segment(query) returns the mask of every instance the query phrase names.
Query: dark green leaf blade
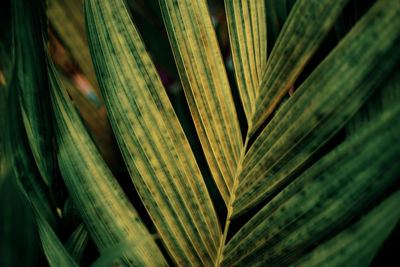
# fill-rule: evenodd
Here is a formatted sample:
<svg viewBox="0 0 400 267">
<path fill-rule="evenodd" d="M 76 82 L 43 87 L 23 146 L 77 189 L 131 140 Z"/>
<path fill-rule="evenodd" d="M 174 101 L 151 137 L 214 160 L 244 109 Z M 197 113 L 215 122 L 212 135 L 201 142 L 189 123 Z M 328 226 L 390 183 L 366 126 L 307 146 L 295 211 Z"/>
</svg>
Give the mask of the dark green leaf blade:
<svg viewBox="0 0 400 267">
<path fill-rule="evenodd" d="M 396 144 L 400 143 L 400 105 L 388 110 L 368 125 L 360 132 L 340 145 L 321 159 L 290 184 L 257 213 L 229 242 L 225 248 L 223 265 L 284 265 L 291 262 L 313 245 L 321 241 L 330 234 L 346 226 L 352 219 L 361 214 L 377 199 L 383 196 L 387 190 L 399 181 L 400 167 L 397 163 L 400 159 L 400 147 Z"/>
<path fill-rule="evenodd" d="M 383 85 L 370 96 L 368 100 L 364 105 L 351 119 L 346 125 L 346 135 L 350 136 L 355 133 L 366 124 L 371 120 L 381 113 L 384 109 L 389 107 L 393 105 L 397 105 L 400 101 L 400 70 L 397 66 L 390 75 Z"/>
<path fill-rule="evenodd" d="M 293 177 L 294 173 L 312 160 L 312 155 L 336 133 L 351 117 L 361 106 L 391 71 L 400 58 L 399 42 L 400 36 L 397 25 L 400 20 L 400 7 L 395 0 L 382 0 L 377 2 L 342 41 L 316 69 L 285 104 L 262 132 L 248 152 L 243 162 L 243 170 L 239 178 L 239 183 L 233 208 L 236 215 L 255 205 L 277 191 L 283 185 L 288 183 Z"/>
<path fill-rule="evenodd" d="M 318 247 L 295 263 L 293 266 L 303 266 L 307 267 L 316 266 L 366 266 L 370 265 L 378 250 L 390 234 L 400 220 L 400 209 L 398 208 L 400 204 L 400 190 L 390 196 L 357 222 L 344 230 L 333 238 L 324 243 L 319 245 Z"/>
<path fill-rule="evenodd" d="M 12 2 L 13 26 L 14 34 L 16 71 L 19 95 L 19 104 L 26 133 L 33 156 L 40 173 L 46 184 L 49 185 L 55 172 L 51 140 L 53 135 L 52 132 L 51 120 L 48 116 L 51 110 L 48 89 L 48 82 L 46 72 L 46 64 L 42 38 L 46 28 L 43 3 L 35 3 L 28 0 L 16 0 Z"/>
</svg>

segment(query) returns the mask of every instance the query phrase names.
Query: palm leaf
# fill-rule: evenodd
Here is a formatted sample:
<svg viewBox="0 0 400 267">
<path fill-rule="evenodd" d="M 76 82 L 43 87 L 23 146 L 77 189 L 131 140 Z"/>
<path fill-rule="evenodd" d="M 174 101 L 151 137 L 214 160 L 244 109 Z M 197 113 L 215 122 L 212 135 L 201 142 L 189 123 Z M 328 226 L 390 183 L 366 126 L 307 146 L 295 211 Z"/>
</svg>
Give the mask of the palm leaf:
<svg viewBox="0 0 400 267">
<path fill-rule="evenodd" d="M 375 91 L 369 98 L 365 104 L 351 119 L 346 125 L 346 134 L 350 136 L 355 133 L 361 128 L 365 125 L 377 115 L 381 113 L 383 109 L 397 104 L 400 99 L 400 69 L 395 69 L 389 76 L 384 85 L 380 89 Z"/>
<path fill-rule="evenodd" d="M 264 72 L 267 56 L 267 43 L 265 1 L 238 1 L 225 1 L 225 5 L 233 60 L 239 90 L 246 116 L 249 122 L 253 113 L 253 108 L 255 105 L 256 92 L 257 92 Z"/>
<path fill-rule="evenodd" d="M 275 44 L 267 63 L 266 68 L 263 72 L 262 82 L 258 90 L 257 88 L 255 109 L 249 122 L 249 135 L 251 135 L 257 130 L 276 107 L 279 102 L 294 84 L 297 78 L 332 26 L 347 0 L 324 0 L 322 1 L 297 1 L 293 7 Z"/>
<path fill-rule="evenodd" d="M 209 265 L 215 258 L 220 230 L 216 215 L 200 172 L 187 140 L 170 103 L 160 80 L 137 31 L 130 18 L 123 1 L 86 1 L 85 5 L 89 42 L 94 62 L 95 68 L 110 117 L 111 123 L 134 184 L 167 249 L 177 263 L 184 264 L 195 263 Z"/>
<path fill-rule="evenodd" d="M 278 265 L 287 264 L 307 250 L 312 244 L 318 242 L 331 233 L 344 225 L 367 208 L 369 204 L 382 195 L 397 182 L 400 171 L 400 166 L 394 163 L 400 159 L 400 148 L 392 145 L 400 141 L 400 107 L 397 106 L 387 111 L 357 135 L 345 142 L 321 159 L 289 185 L 262 209 L 229 241 L 224 251 L 224 260 L 223 265 Z"/>
<path fill-rule="evenodd" d="M 46 140 L 51 140 L 52 132 L 51 120 L 44 116 L 50 112 L 49 98 L 47 92 L 48 85 L 47 78 L 42 76 L 41 73 L 45 73 L 45 59 L 42 47 L 42 28 L 45 23 L 42 18 L 43 7 L 32 3 L 31 1 L 19 0 L 12 1 L 13 21 L 15 44 L 15 51 L 16 71 L 18 86 L 21 112 L 25 128 L 33 156 L 42 177 L 46 184 L 51 184 L 50 178 L 54 176 L 54 161 L 52 158 L 52 151 L 51 142 L 46 142 Z"/>
<path fill-rule="evenodd" d="M 368 266 L 382 244 L 400 220 L 400 213 L 398 207 L 400 203 L 400 192 L 398 191 L 386 199 L 361 219 L 328 241 L 319 246 L 306 256 L 299 260 L 294 266 L 341 266 L 345 265 L 352 266 Z"/>
<path fill-rule="evenodd" d="M 68 251 L 73 259 L 78 262 L 80 261 L 82 257 L 88 241 L 89 239 L 89 235 L 83 223 L 81 223 L 75 230 L 66 242 L 65 245 L 66 250 Z"/>
<path fill-rule="evenodd" d="M 144 238 L 148 241 L 143 244 L 133 248 L 123 254 L 120 262 L 127 265 L 144 264 L 163 264 L 164 261 L 154 241 L 147 238 L 150 235 L 107 167 L 103 161 L 97 149 L 88 134 L 78 115 L 56 75 L 54 67 L 49 61 L 49 78 L 51 86 L 51 98 L 55 116 L 56 126 L 56 134 L 58 146 L 58 160 L 63 179 L 82 218 L 89 230 L 94 241 L 101 252 L 122 242 L 138 241 Z"/>
<path fill-rule="evenodd" d="M 29 143 L 22 120 L 22 116 L 18 103 L 18 93 L 16 80 L 16 76 L 13 76 L 8 85 L 9 89 L 7 109 L 6 110 L 8 117 L 5 126 L 5 146 L 6 164 L 9 166 L 13 166 L 12 173 L 23 194 L 29 201 L 32 206 L 34 211 L 42 216 L 53 228 L 56 224 L 57 218 L 55 214 L 55 208 L 51 200 L 48 188 L 45 184 L 40 175 L 38 169 L 31 153 Z"/>
<path fill-rule="evenodd" d="M 35 162 L 31 153 L 22 118 L 18 103 L 18 92 L 16 89 L 17 83 L 15 82 L 16 76 L 9 81 L 9 91 L 7 109 L 9 116 L 6 125 L 5 132 L 6 148 L 5 153 L 7 160 L 7 164 L 14 167 L 12 177 L 16 182 L 32 208 L 34 216 L 37 220 L 38 225 L 43 226 L 39 231 L 39 235 L 46 255 L 51 263 L 55 266 L 55 262 L 61 259 L 60 264 L 66 265 L 70 257 L 66 251 L 62 249 L 61 243 L 55 233 L 53 228 L 57 225 L 58 219 L 55 213 L 55 209 L 47 187 L 40 175 Z M 55 244 L 58 248 L 53 251 Z"/>
<path fill-rule="evenodd" d="M 295 172 L 310 160 L 312 155 L 332 136 L 336 133 L 361 106 L 374 89 L 379 85 L 392 69 L 397 62 L 400 56 L 397 46 L 400 36 L 392 20 L 398 20 L 398 5 L 392 1 L 379 1 L 364 17 L 306 80 L 262 132 L 248 152 L 243 162 L 242 172 L 239 177 L 239 183 L 236 193 L 236 198 L 233 204 L 234 217 L 265 199 L 291 180 Z M 376 38 L 385 40 L 379 43 L 376 42 Z"/>
<path fill-rule="evenodd" d="M 239 159 L 243 151 L 241 134 L 228 80 L 208 10 L 205 1 L 180 1 L 173 0 L 169 1 L 160 1 L 160 5 L 167 31 L 178 68 L 188 104 L 193 118 L 200 141 L 212 174 L 224 201 L 228 204 Z"/>
<path fill-rule="evenodd" d="M 102 160 L 111 145 L 101 138 L 102 130 L 93 135 L 99 150 L 78 115 L 79 111 L 92 132 L 98 125 L 96 112 L 63 75 L 75 105 L 71 102 L 43 45 L 46 38 L 42 7 L 19 0 L 13 3 L 13 38 L 1 33 L 0 53 L 11 59 L 6 65 L 6 80 L 9 94 L 5 142 L 7 147 L 4 167 L 12 166 L 19 185 L 33 206 L 43 249 L 50 265 L 75 265 L 92 261 L 85 251 L 90 237 L 101 254 L 92 265 L 163 266 L 171 263 L 180 266 L 241 266 L 290 265 L 368 264 L 399 220 L 399 212 L 391 212 L 399 203 L 398 185 L 400 170 L 400 119 L 398 70 L 400 34 L 398 30 L 400 7 L 395 0 L 379 0 L 363 4 L 357 0 L 354 17 L 359 21 L 343 22 L 355 1 L 340 0 L 280 1 L 273 0 L 253 1 L 240 0 L 224 1 L 234 70 L 228 69 L 230 79 L 236 77 L 238 96 L 233 79 L 229 82 L 213 25 L 219 25 L 220 16 L 210 17 L 206 0 L 158 0 L 160 9 L 155 9 L 157 0 L 141 1 L 128 0 L 133 11 L 132 18 L 125 0 L 85 0 L 83 6 L 78 1 L 50 0 L 48 12 L 50 23 L 89 79 L 98 81 L 117 142 L 138 197 L 124 183 L 124 166 L 115 165 L 120 170 L 115 178 L 110 169 L 113 160 Z M 152 60 L 163 67 L 171 64 L 159 20 L 162 16 L 188 105 L 172 97 L 173 107 Z M 339 35 L 336 48 L 325 44 L 333 38 L 333 26 Z M 193 120 L 180 120 L 183 111 L 192 115 Z M 13 77 L 14 55 L 9 45 L 15 46 L 16 72 Z M 117 180 L 133 200 L 132 206 Z M 61 236 L 66 224 L 70 236 Z M 217 214 L 214 205 L 227 210 Z M 358 12 L 372 6 L 362 17 Z M 284 97 L 296 83 L 295 91 Z M 58 167 L 64 183 L 59 182 Z M 86 23 L 86 34 L 83 26 L 83 15 Z M 207 180 L 210 172 L 214 183 Z M 57 143 L 50 142 L 54 134 Z M 52 160 L 57 157 L 58 166 Z"/>
<path fill-rule="evenodd" d="M 45 254 L 51 267 L 52 266 L 56 266 L 65 267 L 71 266 L 76 267 L 74 266 L 79 266 L 77 263 L 68 252 L 56 235 L 51 227 L 43 217 L 37 215 L 37 220 L 38 230 L 41 237 L 42 245 Z"/>
</svg>

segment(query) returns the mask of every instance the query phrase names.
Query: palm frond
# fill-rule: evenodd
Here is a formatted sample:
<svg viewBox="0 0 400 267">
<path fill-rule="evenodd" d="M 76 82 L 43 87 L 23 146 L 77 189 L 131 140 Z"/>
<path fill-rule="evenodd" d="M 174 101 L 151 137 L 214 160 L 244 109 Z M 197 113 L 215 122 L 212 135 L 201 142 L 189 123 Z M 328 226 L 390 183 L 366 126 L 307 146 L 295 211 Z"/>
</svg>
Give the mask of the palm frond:
<svg viewBox="0 0 400 267">
<path fill-rule="evenodd" d="M 243 152 L 241 135 L 237 116 L 226 72 L 208 10 L 205 1 L 178 1 L 160 1 L 160 5 L 167 31 L 186 97 L 201 144 L 211 172 L 224 201 L 228 204 L 239 159 Z"/>
<path fill-rule="evenodd" d="M 49 79 L 51 86 L 51 99 L 56 121 L 56 135 L 58 146 L 58 161 L 64 181 L 93 239 L 101 252 L 121 242 L 130 241 L 138 241 L 143 238 L 149 240 L 142 245 L 125 252 L 120 260 L 124 264 L 162 264 L 164 260 L 153 239 L 148 239 L 149 233 L 121 189 L 102 159 L 97 149 L 88 134 L 78 115 L 56 75 L 55 68 L 49 60 Z"/>
<path fill-rule="evenodd" d="M 75 230 L 71 235 L 67 241 L 66 240 L 65 247 L 66 249 L 74 260 L 78 263 L 80 261 L 82 257 L 87 244 L 89 239 L 89 235 L 83 223 L 81 223 Z"/>
<path fill-rule="evenodd" d="M 249 264 L 253 265 L 264 264 L 280 265 L 289 263 L 313 244 L 317 243 L 333 231 L 339 229 L 353 218 L 363 212 L 369 203 L 382 196 L 385 191 L 396 183 L 400 167 L 393 163 L 399 160 L 399 146 L 392 146 L 399 141 L 399 106 L 389 110 L 352 138 L 346 141 L 316 163 L 291 183 L 258 212 L 228 243 L 224 251 L 224 264 L 228 266 Z"/>
<path fill-rule="evenodd" d="M 330 54 L 315 70 L 300 87 L 262 132 L 249 150 L 243 162 L 243 170 L 239 177 L 239 183 L 236 193 L 236 200 L 233 204 L 234 214 L 239 214 L 258 203 L 269 196 L 282 186 L 290 182 L 293 173 L 310 160 L 312 155 L 332 136 L 338 131 L 361 106 L 372 92 L 386 77 L 398 61 L 400 54 L 397 48 L 399 37 L 397 28 L 392 21 L 398 19 L 397 5 L 391 2 L 379 1 L 348 34 Z M 377 43 L 376 38 L 383 41 Z"/>
<path fill-rule="evenodd" d="M 0 128 L 6 134 L 0 141 L 6 147 L 0 151 L 0 172 L 14 177 L 33 209 L 43 252 L 51 266 L 74 266 L 90 263 L 94 266 L 122 265 L 127 266 L 237 266 L 294 265 L 305 266 L 368 265 L 400 220 L 399 204 L 400 144 L 399 70 L 400 8 L 396 0 L 337 0 L 284 1 L 270 0 L 227 0 L 223 1 L 161 0 L 138 1 L 134 0 L 48 0 L 46 24 L 43 5 L 26 0 L 14 0 L 12 4 L 12 23 L 6 19 L 0 23 L 0 29 L 11 28 L 10 34 L 0 33 L 1 78 L 0 94 L 8 97 L 0 111 L 8 117 Z M 72 74 L 83 73 L 94 87 L 98 103 L 93 102 L 71 82 Z M 90 249 L 101 255 L 89 258 Z M 52 60 L 62 69 L 57 71 Z"/>
<path fill-rule="evenodd" d="M 71 266 L 75 267 L 79 266 L 77 262 L 73 259 L 59 239 L 52 228 L 44 218 L 40 216 L 37 216 L 37 220 L 38 230 L 41 237 L 42 245 L 45 254 L 48 260 L 50 266 L 54 266 L 67 267 Z"/>
<path fill-rule="evenodd" d="M 45 59 L 42 40 L 43 29 L 45 26 L 45 21 L 43 21 L 43 6 L 34 4 L 29 1 L 18 0 L 12 2 L 12 7 L 15 49 L 15 61 L 16 83 L 16 87 L 19 92 L 19 103 L 25 129 L 33 156 L 42 178 L 47 185 L 51 184 L 51 178 L 55 174 L 51 142 L 46 141 L 51 140 L 52 132 L 51 120 L 47 119 L 45 114 L 50 114 L 50 103 L 47 90 L 48 86 L 47 78 L 40 73 L 46 73 L 45 64 Z"/>
<path fill-rule="evenodd" d="M 261 86 L 257 87 L 255 108 L 253 113 L 249 122 L 249 135 L 252 135 L 263 123 L 267 117 L 271 114 L 285 94 L 293 87 L 295 81 L 325 37 L 348 0 L 342 0 L 338 1 L 330 0 L 322 1 L 297 1 L 293 7 L 274 46 L 265 68 L 263 69 Z"/>
<path fill-rule="evenodd" d="M 350 265 L 354 266 L 358 265 L 367 266 L 371 263 L 381 245 L 385 241 L 400 219 L 400 215 L 398 205 L 400 202 L 400 192 L 398 191 L 386 199 L 361 219 L 328 241 L 320 245 L 310 253 L 295 263 L 294 266 L 337 266 Z"/>
<path fill-rule="evenodd" d="M 95 68 L 110 117 L 111 123 L 133 182 L 162 239 L 168 250 L 178 264 L 197 263 L 207 265 L 212 263 L 216 255 L 220 230 L 215 211 L 191 149 L 161 82 L 138 33 L 130 18 L 129 14 L 123 1 L 118 0 L 111 3 L 107 1 L 85 1 L 89 43 L 94 62 Z"/>
<path fill-rule="evenodd" d="M 239 91 L 247 119 L 247 121 L 251 121 L 251 117 L 254 111 L 256 95 L 264 72 L 267 59 L 267 39 L 266 10 L 264 1 L 225 1 L 225 6 L 233 60 Z"/>
</svg>

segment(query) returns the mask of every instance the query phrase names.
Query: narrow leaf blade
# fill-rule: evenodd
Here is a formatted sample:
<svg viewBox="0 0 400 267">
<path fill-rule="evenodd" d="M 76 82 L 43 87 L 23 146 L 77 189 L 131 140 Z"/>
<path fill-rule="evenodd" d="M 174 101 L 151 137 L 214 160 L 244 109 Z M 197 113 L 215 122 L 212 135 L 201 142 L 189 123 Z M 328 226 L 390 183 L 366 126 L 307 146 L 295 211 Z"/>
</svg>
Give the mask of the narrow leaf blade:
<svg viewBox="0 0 400 267">
<path fill-rule="evenodd" d="M 392 145 L 400 142 L 400 107 L 398 106 L 385 112 L 351 139 L 347 140 L 321 159 L 290 184 L 265 206 L 230 240 L 225 249 L 223 264 L 228 265 L 286 265 L 329 235 L 339 230 L 348 224 L 352 219 L 361 214 L 377 199 L 385 195 L 388 189 L 399 181 L 400 165 L 396 164 L 400 159 L 400 147 Z"/>
<path fill-rule="evenodd" d="M 70 266 L 75 267 L 80 266 L 71 256 L 61 242 L 51 227 L 47 222 L 42 216 L 37 216 L 37 223 L 38 229 L 42 244 L 42 247 L 50 266 L 54 267 L 58 266 L 63 267 L 68 267 Z"/>
<path fill-rule="evenodd" d="M 58 160 L 62 176 L 71 197 L 101 254 L 109 248 L 122 242 L 136 242 L 141 243 L 142 238 L 149 241 L 126 251 L 119 260 L 119 263 L 129 266 L 138 265 L 164 265 L 165 261 L 154 241 L 146 238 L 150 235 L 136 212 L 102 159 L 95 145 L 86 130 L 60 82 L 50 59 L 48 59 L 48 71 L 51 88 L 51 98 L 56 124 L 56 135 L 58 146 Z"/>
<path fill-rule="evenodd" d="M 259 1 L 225 0 L 225 7 L 233 61 L 234 65 L 236 78 L 242 102 L 248 122 L 255 106 L 255 96 L 261 81 L 262 76 L 265 70 L 265 66 L 267 59 L 267 33 L 265 1 Z"/>
<path fill-rule="evenodd" d="M 89 43 L 98 79 L 109 114 L 112 126 L 134 184 L 169 253 L 178 265 L 201 264 L 208 265 L 212 263 L 216 253 L 220 231 L 216 214 L 202 176 L 188 142 L 150 58 L 122 0 L 106 1 L 87 0 L 85 4 Z"/>
<path fill-rule="evenodd" d="M 331 239 L 324 243 L 319 245 L 318 247 L 295 263 L 293 266 L 342 266 L 346 265 L 353 266 L 369 266 L 374 257 L 383 243 L 388 237 L 400 220 L 400 209 L 398 208 L 400 204 L 400 191 L 396 191 L 361 219 Z"/>
<path fill-rule="evenodd" d="M 297 78 L 319 46 L 330 29 L 348 0 L 314 0 L 310 1 L 297 1 L 293 7 L 274 46 L 263 74 L 262 81 L 258 90 L 255 109 L 249 125 L 249 135 L 253 134 L 273 111 L 283 97 L 293 85 Z"/>
<path fill-rule="evenodd" d="M 51 110 L 48 92 L 48 83 L 46 73 L 46 68 L 45 57 L 42 40 L 43 29 L 45 28 L 44 13 L 44 8 L 41 3 L 39 4 L 24 0 L 17 0 L 12 2 L 13 25 L 15 42 L 15 55 L 17 82 L 18 84 L 16 88 L 19 92 L 19 104 L 27 137 L 34 159 L 42 177 L 46 184 L 49 185 L 54 174 L 54 161 L 52 157 L 52 149 L 51 145 L 52 131 L 51 120 L 47 117 Z"/>
<path fill-rule="evenodd" d="M 392 70 L 400 57 L 400 51 L 398 47 L 400 40 L 400 35 L 395 23 L 400 21 L 399 16 L 400 6 L 393 0 L 383 0 L 377 2 L 352 30 L 296 91 L 294 95 L 290 98 L 262 132 L 249 150 L 243 162 L 243 170 L 239 177 L 239 183 L 234 204 L 234 214 L 238 215 L 274 193 L 294 178 L 295 173 L 312 160 L 312 155 L 340 129 L 362 105 Z"/>
<path fill-rule="evenodd" d="M 236 112 L 221 54 L 205 0 L 194 1 L 188 0 L 179 1 L 175 0 L 159 1 L 165 24 L 183 86 L 185 94 L 203 150 L 211 172 L 224 201 L 228 204 L 231 190 L 242 147 L 242 139 Z"/>
</svg>

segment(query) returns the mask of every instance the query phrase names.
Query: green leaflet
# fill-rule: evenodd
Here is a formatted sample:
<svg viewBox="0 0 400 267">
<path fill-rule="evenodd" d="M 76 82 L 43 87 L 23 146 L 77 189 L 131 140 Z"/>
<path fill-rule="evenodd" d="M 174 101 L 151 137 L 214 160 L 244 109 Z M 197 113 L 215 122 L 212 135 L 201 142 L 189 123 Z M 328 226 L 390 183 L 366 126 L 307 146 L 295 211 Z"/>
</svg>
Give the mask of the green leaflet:
<svg viewBox="0 0 400 267">
<path fill-rule="evenodd" d="M 194 1 L 190 0 L 161 0 L 159 1 L 165 24 L 187 100 L 202 147 L 211 172 L 224 201 L 228 205 L 236 171 L 243 148 L 242 139 L 237 116 L 230 89 L 228 80 L 214 30 L 205 0 Z"/>
<path fill-rule="evenodd" d="M 46 73 L 46 66 L 42 40 L 42 28 L 46 28 L 43 20 L 44 16 L 42 3 L 38 4 L 28 0 L 16 0 L 12 2 L 13 25 L 15 49 L 15 69 L 17 77 L 17 89 L 19 92 L 19 104 L 25 129 L 33 156 L 42 178 L 47 185 L 51 184 L 51 180 L 54 173 L 54 161 L 52 157 L 52 135 L 51 119 L 46 115 L 50 114 L 50 106 L 47 77 L 42 73 Z"/>
<path fill-rule="evenodd" d="M 315 52 L 334 23 L 337 17 L 348 0 L 312 0 L 310 1 L 297 1 L 293 7 L 274 46 L 263 73 L 262 81 L 260 86 L 256 93 L 256 104 L 249 123 L 249 135 L 252 135 L 260 127 L 267 117 L 271 114 L 283 97 L 293 85 L 295 81 L 311 57 Z"/>
<path fill-rule="evenodd" d="M 398 208 L 400 204 L 400 190 L 389 197 L 358 221 L 333 238 L 322 244 L 295 263 L 294 266 L 303 266 L 307 267 L 320 266 L 366 266 L 370 265 L 378 250 L 400 220 L 400 209 Z"/>
<path fill-rule="evenodd" d="M 49 196 L 47 185 L 51 185 L 53 177 L 55 173 L 52 155 L 52 138 L 51 117 L 46 117 L 50 114 L 50 105 L 45 57 L 43 46 L 42 28 L 44 28 L 43 13 L 43 7 L 30 1 L 18 0 L 12 2 L 13 20 L 13 27 L 16 63 L 15 67 L 16 77 L 10 81 L 10 104 L 8 128 L 8 154 L 13 161 L 14 174 L 23 192 L 33 207 L 37 221 L 41 242 L 46 255 L 53 266 L 73 266 L 74 262 L 66 251 L 52 228 L 56 226 L 55 208 Z"/>
<path fill-rule="evenodd" d="M 89 43 L 95 68 L 109 114 L 112 126 L 133 182 L 168 251 L 178 265 L 210 265 L 216 255 L 220 233 L 219 223 L 206 187 L 190 147 L 160 80 L 137 31 L 122 0 L 108 1 L 99 1 L 87 0 L 85 6 Z"/>
<path fill-rule="evenodd" d="M 113 262 L 115 258 L 137 246 L 143 245 L 143 243 L 153 240 L 153 236 L 149 235 L 142 239 L 138 242 L 127 242 L 121 243 L 104 251 L 100 257 L 96 259 L 96 260 L 92 265 L 91 263 L 91 267 L 97 267 L 108 266 L 112 265 Z"/>
<path fill-rule="evenodd" d="M 7 174 L 0 174 L 0 266 L 14 266 L 27 267 L 32 266 L 32 262 L 36 262 L 38 260 L 40 253 L 40 249 L 38 245 L 37 229 L 35 224 L 32 210 L 25 197 L 23 197 L 16 183 L 15 178 L 9 171 Z"/>
<path fill-rule="evenodd" d="M 381 87 L 373 93 L 365 104 L 351 119 L 346 125 L 346 134 L 350 136 L 355 133 L 377 115 L 381 113 L 383 109 L 388 107 L 394 105 L 398 104 L 400 100 L 400 69 L 395 69 Z"/>
<path fill-rule="evenodd" d="M 89 236 L 84 224 L 82 223 L 81 223 L 72 234 L 69 238 L 65 244 L 65 246 L 66 250 L 70 253 L 72 258 L 78 263 L 81 259 L 83 254 L 86 247 L 86 245 L 89 239 Z M 120 254 L 116 256 L 120 256 L 122 254 Z"/>
<path fill-rule="evenodd" d="M 154 241 L 146 238 L 150 235 L 116 181 L 102 159 L 92 140 L 89 136 L 77 113 L 60 82 L 57 78 L 54 66 L 48 60 L 48 73 L 51 86 L 51 98 L 56 124 L 56 136 L 58 147 L 58 160 L 62 176 L 72 199 L 78 209 L 83 220 L 101 254 L 111 247 L 126 242 L 139 242 L 143 239 L 149 240 L 126 251 L 116 262 L 127 266 L 138 265 L 165 265 L 164 259 Z"/>
<path fill-rule="evenodd" d="M 50 266 L 55 267 L 68 267 L 73 266 L 71 267 L 79 266 L 77 262 L 73 259 L 61 242 L 56 235 L 51 227 L 46 220 L 39 215 L 36 219 L 43 249 Z"/>
<path fill-rule="evenodd" d="M 16 84 L 13 78 L 9 84 L 10 88 L 7 108 L 8 120 L 6 126 L 6 153 L 8 164 L 12 166 L 14 176 L 21 190 L 33 208 L 35 218 L 40 220 L 41 224 L 46 224 L 46 228 L 42 228 L 39 232 L 43 248 L 49 248 L 50 250 L 46 250 L 46 255 L 52 258 L 53 252 L 49 252 L 52 250 L 55 243 L 60 243 L 52 228 L 56 226 L 57 219 L 55 215 L 55 209 L 49 196 L 48 188 L 40 177 L 38 170 L 30 150 L 26 134 L 22 120 L 17 97 L 18 92 L 15 88 Z M 58 257 L 68 259 L 69 255 L 65 251 L 56 249 Z"/>
<path fill-rule="evenodd" d="M 261 81 L 264 72 L 267 59 L 267 30 L 265 5 L 265 1 L 259 1 L 225 0 L 225 5 L 232 55 L 238 87 L 246 116 L 249 122 L 255 106 L 255 96 Z"/>
<path fill-rule="evenodd" d="M 395 22 L 399 20 L 400 7 L 395 0 L 380 0 L 374 6 L 297 90 L 294 95 L 290 98 L 262 132 L 248 152 L 243 162 L 242 172 L 239 177 L 239 185 L 236 191 L 233 207 L 233 217 L 252 207 L 278 190 L 293 179 L 293 174 L 311 160 L 311 156 L 339 130 L 360 107 L 371 93 L 389 73 L 398 61 L 400 54 L 398 47 L 400 39 L 400 35 Z"/>
<path fill-rule="evenodd" d="M 354 218 L 362 213 L 375 200 L 383 195 L 392 186 L 399 181 L 400 165 L 396 164 L 400 159 L 400 147 L 395 145 L 400 142 L 400 105 L 385 112 L 357 134 L 343 143 L 317 162 L 289 185 L 255 215 L 229 242 L 225 247 L 223 265 L 253 266 L 286 265 L 301 255 L 314 244 L 319 243 L 328 235 L 342 228 Z"/>
<path fill-rule="evenodd" d="M 5 124 L 5 153 L 6 163 L 13 172 L 13 174 L 23 194 L 28 200 L 36 213 L 42 215 L 53 228 L 56 224 L 55 207 L 54 207 L 49 195 L 49 191 L 43 180 L 42 180 L 30 150 L 28 141 L 22 120 L 21 112 L 18 103 L 18 92 L 16 89 L 17 84 L 15 80 L 17 76 L 13 76 L 8 84 L 9 90 L 6 113 L 8 114 Z"/>
</svg>

